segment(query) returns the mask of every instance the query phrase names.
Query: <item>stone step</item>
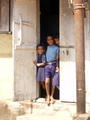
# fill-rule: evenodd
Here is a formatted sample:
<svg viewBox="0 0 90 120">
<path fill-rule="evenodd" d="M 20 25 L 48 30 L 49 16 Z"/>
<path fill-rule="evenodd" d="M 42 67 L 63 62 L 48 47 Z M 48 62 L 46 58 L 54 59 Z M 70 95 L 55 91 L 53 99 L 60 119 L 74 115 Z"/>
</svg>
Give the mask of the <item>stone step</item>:
<svg viewBox="0 0 90 120">
<path fill-rule="evenodd" d="M 16 102 L 10 101 L 0 101 L 0 120 L 41 120 L 39 119 L 44 120 L 56 120 L 54 119 L 60 120 L 58 119 L 65 120 L 71 120 L 76 113 L 76 104 L 74 103 L 69 103 L 61 102 L 58 100 L 55 101 L 55 104 L 52 104 L 49 106 L 48 107 L 45 101 L 45 99 L 39 99 L 35 101 L 31 101 L 29 100 Z M 87 104 L 87 113 L 90 113 L 90 104 Z M 79 120 L 78 117 L 74 117 L 75 119 L 72 120 L 78 120 Z M 81 119 L 83 120 L 87 120 L 85 116 L 85 119 Z M 82 118 L 80 115 L 80 119 Z"/>
<path fill-rule="evenodd" d="M 74 116 L 70 116 L 66 114 L 63 113 L 58 115 L 54 116 L 56 115 L 52 116 L 54 115 L 50 116 L 49 116 L 42 115 L 44 116 L 40 115 L 36 116 L 38 115 L 32 115 L 34 116 L 30 115 L 26 115 L 17 117 L 17 119 L 15 120 L 56 120 L 54 119 L 59 120 L 90 120 L 90 114 L 83 114 Z"/>
<path fill-rule="evenodd" d="M 59 120 L 59 119 L 62 120 L 72 120 L 73 116 L 71 115 L 69 111 L 56 111 L 58 112 L 54 111 L 49 111 L 45 110 L 39 113 L 32 114 L 20 116 L 17 117 L 16 120 L 56 120 L 54 119 Z"/>
<path fill-rule="evenodd" d="M 29 110 L 29 112 L 34 110 L 35 109 L 43 109 L 41 108 L 45 109 L 47 106 L 45 99 L 41 98 L 37 100 L 32 102 L 29 100 L 25 101 L 21 101 L 19 102 L 24 108 L 26 112 Z M 60 107 L 61 103 L 60 105 L 61 102 L 58 100 L 56 100 L 54 105 L 52 106 L 57 107 L 59 103 L 59 107 Z M 51 105 L 50 104 L 50 106 L 51 106 Z"/>
<path fill-rule="evenodd" d="M 0 101 L 0 120 L 16 120 L 16 117 L 20 115 L 24 115 L 25 113 L 24 108 L 19 102 L 15 102 L 9 101 L 5 100 L 7 101 Z"/>
<path fill-rule="evenodd" d="M 20 104 L 24 107 L 25 113 L 26 114 L 31 114 L 32 113 L 33 114 L 38 112 L 39 110 L 39 114 L 41 111 L 41 114 L 43 110 L 47 110 L 46 111 L 48 110 L 55 111 L 64 111 L 69 109 L 69 111 L 72 110 L 72 111 L 76 112 L 76 107 L 75 103 L 65 103 L 61 102 L 58 100 L 55 101 L 55 104 L 52 104 L 49 106 L 48 107 L 45 101 L 45 99 L 39 99 L 36 101 L 31 102 L 30 100 L 28 101 L 21 101 Z M 73 110 L 72 109 L 73 107 Z"/>
<path fill-rule="evenodd" d="M 65 120 L 72 120 L 73 117 L 76 112 L 76 108 L 75 103 L 61 103 L 60 101 L 56 101 L 55 104 L 52 104 L 49 106 L 46 105 L 45 102 L 41 103 L 39 102 L 35 102 L 35 106 L 36 105 L 40 106 L 37 108 L 38 107 L 33 107 L 32 114 L 31 113 L 30 108 L 28 114 L 21 116 L 19 116 L 15 119 L 18 120 L 56 120 L 54 119 L 60 120 L 58 119 Z M 34 106 L 34 103 L 33 104 Z"/>
</svg>

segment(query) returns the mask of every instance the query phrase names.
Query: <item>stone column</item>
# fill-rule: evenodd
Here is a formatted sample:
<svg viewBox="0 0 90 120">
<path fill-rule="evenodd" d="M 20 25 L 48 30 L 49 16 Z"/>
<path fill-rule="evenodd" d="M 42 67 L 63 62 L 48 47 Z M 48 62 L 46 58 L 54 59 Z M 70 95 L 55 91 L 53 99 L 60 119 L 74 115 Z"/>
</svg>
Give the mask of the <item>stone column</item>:
<svg viewBox="0 0 90 120">
<path fill-rule="evenodd" d="M 82 114 L 80 113 L 85 113 L 86 111 L 86 99 L 85 88 L 86 90 L 85 85 L 85 54 L 84 39 L 84 13 L 85 15 L 84 6 L 83 8 L 84 4 L 83 0 L 74 0 L 74 21 L 75 37 L 75 43 L 76 59 L 76 73 L 77 89 L 77 113 Z"/>
</svg>

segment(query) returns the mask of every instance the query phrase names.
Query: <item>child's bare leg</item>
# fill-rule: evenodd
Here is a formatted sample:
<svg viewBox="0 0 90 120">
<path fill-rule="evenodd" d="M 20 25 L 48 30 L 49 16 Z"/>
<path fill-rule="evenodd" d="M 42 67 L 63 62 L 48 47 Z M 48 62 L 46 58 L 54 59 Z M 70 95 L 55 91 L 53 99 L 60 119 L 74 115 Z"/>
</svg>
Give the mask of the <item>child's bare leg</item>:
<svg viewBox="0 0 90 120">
<path fill-rule="evenodd" d="M 55 101 L 53 95 L 54 97 L 55 86 L 52 86 L 51 97 L 50 96 L 51 100 L 52 105 Z"/>
<path fill-rule="evenodd" d="M 45 82 L 41 82 L 41 85 L 44 90 L 45 90 Z"/>
<path fill-rule="evenodd" d="M 50 79 L 48 78 L 47 77 L 45 83 L 46 89 L 47 99 L 47 103 L 49 106 L 50 102 L 50 94 L 49 89 Z"/>
</svg>

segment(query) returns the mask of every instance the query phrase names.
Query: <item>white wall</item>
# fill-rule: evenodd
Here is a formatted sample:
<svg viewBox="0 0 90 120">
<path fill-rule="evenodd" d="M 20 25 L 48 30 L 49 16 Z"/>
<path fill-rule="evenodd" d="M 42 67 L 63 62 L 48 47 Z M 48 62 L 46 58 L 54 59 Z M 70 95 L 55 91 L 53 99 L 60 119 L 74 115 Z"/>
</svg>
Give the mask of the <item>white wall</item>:
<svg viewBox="0 0 90 120">
<path fill-rule="evenodd" d="M 89 104 L 90 102 L 90 2 L 87 7 L 86 12 L 85 25 L 85 67 L 86 69 L 85 68 L 86 82 L 86 100 Z"/>
<path fill-rule="evenodd" d="M 12 35 L 10 34 L 0 34 L 0 100 L 10 99 L 11 101 L 13 98 L 13 91 L 14 93 L 13 87 L 14 83 L 13 85 L 13 66 L 12 51 Z"/>
<path fill-rule="evenodd" d="M 76 79 L 75 62 L 75 57 L 74 40 L 74 28 L 73 17 L 73 13 L 71 9 L 69 8 L 68 1 L 66 0 L 61 0 L 60 3 L 60 100 L 62 101 L 75 102 L 76 100 Z"/>
</svg>

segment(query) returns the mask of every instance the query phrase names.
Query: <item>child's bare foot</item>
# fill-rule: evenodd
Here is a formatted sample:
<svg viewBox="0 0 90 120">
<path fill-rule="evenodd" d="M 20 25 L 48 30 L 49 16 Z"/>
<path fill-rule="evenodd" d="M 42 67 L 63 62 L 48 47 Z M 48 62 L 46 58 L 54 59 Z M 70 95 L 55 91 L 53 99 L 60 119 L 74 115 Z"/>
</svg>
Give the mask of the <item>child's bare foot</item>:
<svg viewBox="0 0 90 120">
<path fill-rule="evenodd" d="M 49 107 L 50 104 L 50 97 L 47 97 L 46 102 Z"/>
<path fill-rule="evenodd" d="M 55 103 L 55 99 L 51 96 L 50 98 L 51 102 L 49 103 L 54 104 Z"/>
</svg>

